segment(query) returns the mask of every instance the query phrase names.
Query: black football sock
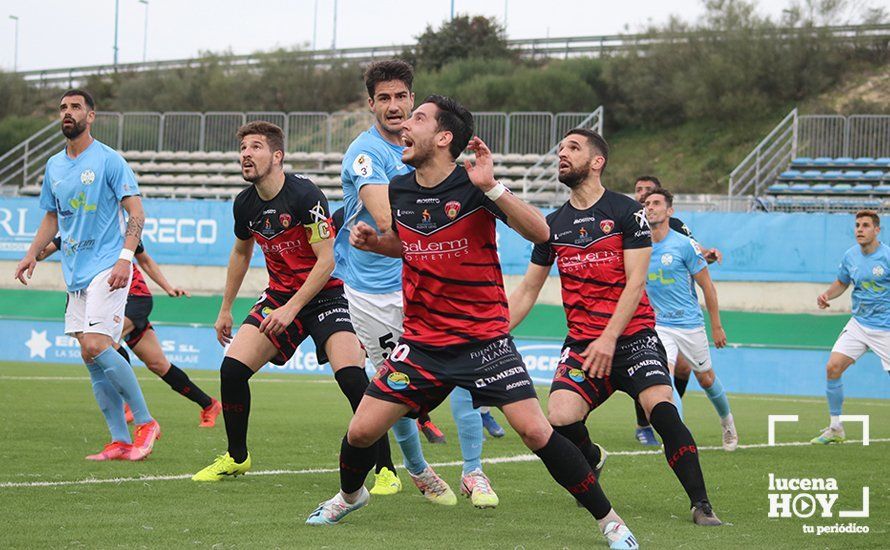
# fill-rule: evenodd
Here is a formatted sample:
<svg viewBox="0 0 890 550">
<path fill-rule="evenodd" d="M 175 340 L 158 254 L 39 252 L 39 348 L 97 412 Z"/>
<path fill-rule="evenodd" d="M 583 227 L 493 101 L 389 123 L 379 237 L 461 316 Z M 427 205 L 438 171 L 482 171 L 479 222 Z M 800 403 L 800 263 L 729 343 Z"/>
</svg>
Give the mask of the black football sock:
<svg viewBox="0 0 890 550">
<path fill-rule="evenodd" d="M 591 469 L 595 469 L 601 459 L 600 449 L 592 443 L 589 437 L 589 433 L 584 423 L 580 421 L 564 426 L 553 426 L 554 430 L 569 440 L 581 451 L 585 458 Z"/>
<path fill-rule="evenodd" d="M 565 437 L 554 431 L 546 445 L 538 450 L 534 450 L 535 454 L 539 456 L 554 479 L 565 488 L 597 519 L 602 519 L 611 511 L 612 507 L 602 490 L 589 464 L 575 445 Z"/>
<path fill-rule="evenodd" d="M 645 412 L 639 402 L 635 400 L 634 402 L 637 421 L 637 427 L 642 428 L 649 427 L 650 423 L 645 414 Z"/>
<path fill-rule="evenodd" d="M 248 454 L 246 441 L 250 406 L 250 397 L 249 380 L 254 373 L 251 369 L 241 362 L 229 357 L 224 357 L 220 371 L 221 385 L 221 397 L 226 431 L 228 442 L 228 451 L 230 455 L 236 462 L 241 463 L 246 459 Z"/>
<path fill-rule="evenodd" d="M 683 378 L 674 375 L 674 385 L 676 389 L 678 394 L 681 398 L 684 396 L 687 386 L 689 382 L 689 377 Z"/>
<path fill-rule="evenodd" d="M 123 345 L 122 345 L 115 349 L 127 362 L 131 364 L 131 360 L 129 354 Z"/>
<path fill-rule="evenodd" d="M 668 463 L 684 488 L 692 503 L 708 499 L 696 445 L 691 433 L 682 421 L 675 406 L 669 402 L 660 402 L 652 410 L 650 417 L 653 426 L 661 437 L 664 444 L 664 450 Z"/>
<path fill-rule="evenodd" d="M 358 491 L 363 485 L 368 474 L 374 466 L 376 455 L 375 445 L 365 448 L 355 447 L 349 443 L 346 436 L 344 436 L 341 443 L 340 460 L 340 471 L 341 489 L 343 493 L 349 494 Z"/>
<path fill-rule="evenodd" d="M 347 398 L 354 413 L 364 395 L 366 389 L 369 383 L 369 380 L 364 368 L 356 366 L 348 366 L 338 370 L 335 374 L 335 378 L 342 392 Z M 390 469 L 390 471 L 395 472 L 395 467 L 392 460 L 388 435 L 384 435 L 376 444 L 377 454 L 375 473 L 379 473 L 381 469 L 385 467 Z"/>
<path fill-rule="evenodd" d="M 186 373 L 171 363 L 169 370 L 161 379 L 169 385 L 172 389 L 199 405 L 202 409 L 211 405 L 212 399 L 196 385 L 190 379 Z"/>
</svg>

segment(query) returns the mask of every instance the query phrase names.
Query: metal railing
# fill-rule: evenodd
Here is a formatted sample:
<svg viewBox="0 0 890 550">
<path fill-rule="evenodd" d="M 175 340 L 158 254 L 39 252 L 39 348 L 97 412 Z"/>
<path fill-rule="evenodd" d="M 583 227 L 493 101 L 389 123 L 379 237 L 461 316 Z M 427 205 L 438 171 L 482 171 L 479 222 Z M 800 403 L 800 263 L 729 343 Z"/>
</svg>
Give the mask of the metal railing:
<svg viewBox="0 0 890 550">
<path fill-rule="evenodd" d="M 236 132 L 239 126 L 253 120 L 268 120 L 283 127 L 286 152 L 344 152 L 354 138 L 374 123 L 373 115 L 367 111 L 355 112 L 330 112 L 167 112 L 98 112 L 91 131 L 95 138 L 121 151 L 229 152 L 238 150 Z M 587 122 L 588 113 L 505 112 L 482 112 L 474 114 L 476 133 L 486 142 L 494 153 L 546 154 L 568 129 Z M 0 185 L 14 183 L 24 185 L 35 182 L 47 158 L 63 148 L 64 140 L 57 122 L 52 122 L 0 158 Z M 602 106 L 593 124 L 601 131 Z"/>
<path fill-rule="evenodd" d="M 774 181 L 777 175 L 789 165 L 792 158 L 796 155 L 797 149 L 798 121 L 798 110 L 794 109 L 766 136 L 744 160 L 731 172 L 729 180 L 729 195 L 740 195 L 750 192 L 758 194 L 765 185 Z"/>
<path fill-rule="evenodd" d="M 44 84 L 65 84 L 72 86 L 93 75 L 105 75 L 117 72 L 134 72 L 157 71 L 198 67 L 212 63 L 222 62 L 234 66 L 251 66 L 260 64 L 265 60 L 309 61 L 325 64 L 345 61 L 364 62 L 397 56 L 414 45 L 381 46 L 283 52 L 181 59 L 145 62 L 84 66 L 78 67 L 22 71 L 18 73 L 28 81 Z M 674 42 L 691 39 L 704 33 L 694 31 L 687 33 L 649 33 L 517 39 L 507 40 L 508 46 L 525 58 L 596 56 L 633 49 L 644 49 L 663 42 Z M 890 24 L 872 24 L 868 25 L 848 25 L 806 28 L 789 28 L 770 31 L 771 35 L 782 38 L 804 35 L 817 36 L 826 36 L 835 41 L 846 43 L 866 43 L 886 40 L 890 32 Z"/>
<path fill-rule="evenodd" d="M 525 199 L 538 204 L 556 205 L 568 195 L 568 191 L 558 183 L 557 178 L 558 158 L 555 157 L 561 137 L 569 129 L 578 127 L 591 129 L 602 135 L 604 106 L 600 106 L 595 110 L 588 114 L 582 119 L 574 123 L 573 117 L 578 117 L 581 113 L 564 113 L 563 124 L 573 123 L 560 134 L 556 134 L 556 119 L 554 119 L 553 131 L 555 135 L 552 148 L 527 170 L 523 179 L 522 192 Z"/>
</svg>

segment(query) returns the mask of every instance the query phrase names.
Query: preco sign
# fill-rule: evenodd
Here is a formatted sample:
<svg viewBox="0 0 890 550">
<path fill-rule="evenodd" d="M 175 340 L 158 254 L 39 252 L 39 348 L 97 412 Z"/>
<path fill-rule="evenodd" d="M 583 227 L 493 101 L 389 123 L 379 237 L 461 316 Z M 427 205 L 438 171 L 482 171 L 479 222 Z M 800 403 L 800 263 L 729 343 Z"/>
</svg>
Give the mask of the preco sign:
<svg viewBox="0 0 890 550">
<path fill-rule="evenodd" d="M 169 218 L 154 218 L 148 217 L 145 223 L 142 236 L 144 240 L 151 243 L 174 244 L 213 244 L 217 241 L 218 231 L 217 221 L 213 219 Z"/>
</svg>

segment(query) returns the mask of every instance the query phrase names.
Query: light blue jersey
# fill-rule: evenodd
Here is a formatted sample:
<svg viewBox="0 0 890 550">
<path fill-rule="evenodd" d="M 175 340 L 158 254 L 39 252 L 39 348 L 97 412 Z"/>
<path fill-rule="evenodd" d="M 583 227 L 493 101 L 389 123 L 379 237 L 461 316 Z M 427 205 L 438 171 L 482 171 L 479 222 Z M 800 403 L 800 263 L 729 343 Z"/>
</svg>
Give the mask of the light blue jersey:
<svg viewBox="0 0 890 550">
<path fill-rule="evenodd" d="M 890 330 L 890 247 L 880 242 L 877 250 L 869 255 L 864 255 L 859 244 L 847 250 L 838 269 L 837 279 L 844 284 L 853 284 L 852 299 L 852 315 L 859 323 L 870 329 Z"/>
<path fill-rule="evenodd" d="M 652 242 L 653 248 L 648 273 L 648 278 L 646 290 L 656 314 L 656 325 L 679 328 L 696 328 L 704 326 L 704 320 L 695 289 L 693 276 L 708 266 L 697 243 L 688 237 L 670 229 L 666 237 L 660 242 Z"/>
<path fill-rule="evenodd" d="M 361 205 L 359 190 L 366 185 L 388 185 L 392 177 L 414 170 L 401 161 L 402 146 L 391 144 L 383 139 L 374 125 L 354 140 L 344 155 L 341 173 L 344 202 L 344 224 L 338 231 L 334 244 L 335 268 L 333 274 L 351 288 L 357 291 L 370 294 L 383 294 L 401 290 L 401 275 L 402 263 L 400 258 L 393 258 L 356 249 L 349 244 L 349 230 L 357 221 L 363 221 L 376 228 L 376 223 L 368 210 Z"/>
<path fill-rule="evenodd" d="M 134 174 L 121 155 L 96 139 L 92 144 L 75 159 L 70 159 L 65 149 L 51 157 L 47 162 L 40 197 L 40 207 L 44 210 L 57 213 L 61 243 L 63 277 L 70 292 L 85 289 L 96 275 L 114 265 L 124 244 L 125 218 L 120 202 L 125 197 L 140 194 Z"/>
</svg>

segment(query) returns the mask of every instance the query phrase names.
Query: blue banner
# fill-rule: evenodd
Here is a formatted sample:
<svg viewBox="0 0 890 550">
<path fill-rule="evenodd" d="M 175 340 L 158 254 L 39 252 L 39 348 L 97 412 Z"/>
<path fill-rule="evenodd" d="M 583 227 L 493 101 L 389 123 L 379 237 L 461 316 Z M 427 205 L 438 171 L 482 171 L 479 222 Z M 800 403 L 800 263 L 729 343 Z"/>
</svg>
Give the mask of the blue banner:
<svg viewBox="0 0 890 550">
<path fill-rule="evenodd" d="M 719 248 L 724 253 L 724 264 L 711 266 L 712 277 L 716 280 L 826 282 L 834 280 L 837 265 L 846 249 L 855 244 L 853 237 L 853 217 L 849 214 L 814 214 L 680 212 L 676 215 L 688 224 L 697 239 L 706 246 Z M 196 265 L 226 266 L 234 239 L 231 201 L 145 199 L 147 218 L 142 238 L 146 247 L 158 263 Z M 44 214 L 35 198 L 0 198 L 0 260 L 19 260 L 29 245 Z M 498 226 L 499 248 L 504 274 L 519 275 L 525 273 L 532 248 L 531 244 L 500 222 Z M 251 265 L 263 266 L 262 253 L 257 248 Z M 331 202 L 332 209 L 340 205 Z"/>
<path fill-rule="evenodd" d="M 728 392 L 733 393 L 824 396 L 825 386 L 824 365 L 830 355 L 828 350 L 807 350 L 752 348 L 725 348 L 721 350 L 711 350 L 715 368 Z M 63 333 L 63 323 L 54 321 L 0 320 L 0 338 L 8 344 L 0 347 L 0 361 L 61 363 L 82 364 L 78 342 Z M 224 350 L 217 342 L 213 328 L 202 326 L 176 326 L 154 325 L 165 354 L 170 361 L 185 369 L 218 370 Z M 844 378 L 844 394 L 849 397 L 890 399 L 890 381 L 877 356 L 870 352 L 857 361 L 854 374 Z M 537 384 L 549 385 L 560 359 L 561 341 L 516 339 L 516 345 L 524 360 L 527 370 Z M 319 364 L 312 339 L 306 339 L 288 363 L 281 366 L 268 364 L 263 371 L 296 374 L 332 374 L 328 364 Z"/>
</svg>

